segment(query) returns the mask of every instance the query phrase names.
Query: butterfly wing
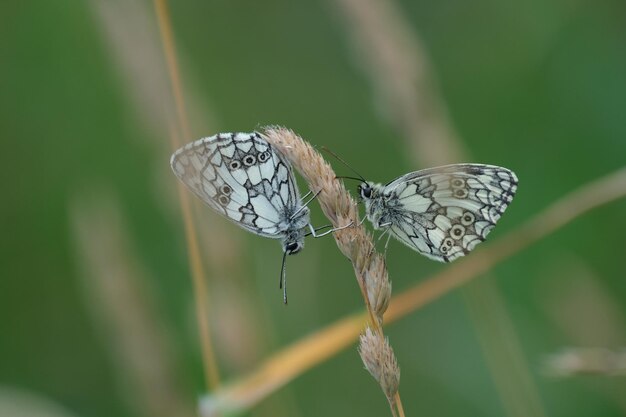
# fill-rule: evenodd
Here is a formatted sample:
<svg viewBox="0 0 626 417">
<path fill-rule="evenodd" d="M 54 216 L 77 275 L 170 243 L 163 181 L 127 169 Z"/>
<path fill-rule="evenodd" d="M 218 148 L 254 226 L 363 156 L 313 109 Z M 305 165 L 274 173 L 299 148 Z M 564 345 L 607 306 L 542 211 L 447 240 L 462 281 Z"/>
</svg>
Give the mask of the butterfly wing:
<svg viewBox="0 0 626 417">
<path fill-rule="evenodd" d="M 516 175 L 508 169 L 495 166 L 478 164 L 455 164 L 413 172 L 403 176 L 386 185 L 383 190 L 390 208 L 390 233 L 399 240 L 427 257 L 440 261 L 449 262 L 470 252 L 476 245 L 484 240 L 510 203 L 516 191 L 518 182 Z"/>
<path fill-rule="evenodd" d="M 295 179 L 289 163 L 279 154 L 257 133 L 224 133 L 201 139 L 186 145 L 175 152 L 171 158 L 171 165 L 175 174 L 195 195 L 212 208 L 245 229 L 262 236 L 273 238 L 281 238 L 288 227 L 286 214 L 295 211 L 299 206 L 299 193 L 295 183 Z"/>
</svg>

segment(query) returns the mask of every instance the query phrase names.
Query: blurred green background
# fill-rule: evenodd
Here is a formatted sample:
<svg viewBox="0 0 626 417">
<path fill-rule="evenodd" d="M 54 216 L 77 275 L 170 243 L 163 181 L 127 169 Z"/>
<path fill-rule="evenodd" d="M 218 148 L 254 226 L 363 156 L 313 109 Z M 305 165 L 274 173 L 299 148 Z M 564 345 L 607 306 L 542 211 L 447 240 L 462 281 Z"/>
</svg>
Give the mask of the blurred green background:
<svg viewBox="0 0 626 417">
<path fill-rule="evenodd" d="M 0 169 L 5 198 L 0 206 L 0 415 L 104 416 L 192 415 L 204 386 L 187 252 L 174 177 L 170 171 L 168 117 L 175 118 L 152 3 L 145 1 L 4 1 L 0 6 L 0 135 L 3 151 Z M 626 165 L 626 4 L 622 1 L 401 1 L 393 2 L 414 34 L 420 35 L 454 127 L 475 161 L 511 167 L 520 178 L 519 194 L 489 239 L 494 242 L 550 203 L 583 184 Z M 618 351 L 626 346 L 626 200 L 593 211 L 501 264 L 485 280 L 495 302 L 478 286 L 455 292 L 385 328 L 402 368 L 400 391 L 407 416 L 626 415 L 626 380 L 624 375 L 597 374 L 554 377 L 545 371 L 545 358 L 567 347 L 597 347 Z M 224 131 L 250 131 L 269 124 L 287 125 L 315 145 L 330 147 L 371 180 L 383 182 L 419 168 L 384 110 L 353 45 L 338 1 L 181 1 L 169 4 L 193 135 L 183 142 Z M 250 235 L 198 205 L 198 228 L 208 277 L 212 332 L 222 378 L 227 381 L 245 374 L 275 350 L 364 307 L 351 267 L 330 239 L 308 240 L 305 252 L 288 260 L 290 304 L 284 308 L 277 284 L 281 253 L 278 243 Z M 304 374 L 245 414 L 255 416 L 390 415 L 384 395 L 364 369 L 354 346 Z M 393 241 L 388 252 L 388 266 L 395 294 L 444 267 Z M 325 223 L 314 203 L 313 224 Z M 347 170 L 332 161 L 340 174 Z"/>
</svg>

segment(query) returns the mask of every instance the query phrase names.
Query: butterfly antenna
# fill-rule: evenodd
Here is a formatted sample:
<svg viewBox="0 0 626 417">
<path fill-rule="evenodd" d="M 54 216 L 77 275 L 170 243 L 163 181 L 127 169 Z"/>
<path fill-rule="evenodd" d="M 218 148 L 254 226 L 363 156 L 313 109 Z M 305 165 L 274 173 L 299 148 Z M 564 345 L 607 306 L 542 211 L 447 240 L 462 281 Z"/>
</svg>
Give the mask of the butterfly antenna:
<svg viewBox="0 0 626 417">
<path fill-rule="evenodd" d="M 279 282 L 279 288 L 283 288 L 283 301 L 286 306 L 287 304 L 287 296 L 286 275 L 286 271 L 285 267 L 286 263 L 286 257 L 287 253 L 286 250 L 283 254 L 281 270 Z"/>
<path fill-rule="evenodd" d="M 336 176 L 335 179 L 348 179 L 355 180 L 361 182 L 367 182 L 360 178 L 348 176 Z"/>
<path fill-rule="evenodd" d="M 334 157 L 338 160 L 350 170 L 358 176 L 358 178 L 345 176 L 339 177 L 335 177 L 338 178 L 342 178 L 358 180 L 363 182 L 367 182 L 363 176 L 361 175 L 344 160 L 335 153 L 326 147 L 322 145 L 321 149 L 328 153 Z"/>
</svg>

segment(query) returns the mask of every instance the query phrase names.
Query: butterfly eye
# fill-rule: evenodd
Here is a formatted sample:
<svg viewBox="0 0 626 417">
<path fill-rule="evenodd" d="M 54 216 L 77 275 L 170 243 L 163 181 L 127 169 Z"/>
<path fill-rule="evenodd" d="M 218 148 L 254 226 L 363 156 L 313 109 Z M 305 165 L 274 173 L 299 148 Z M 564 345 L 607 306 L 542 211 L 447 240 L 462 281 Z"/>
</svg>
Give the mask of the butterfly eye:
<svg viewBox="0 0 626 417">
<path fill-rule="evenodd" d="M 220 189 L 221 193 L 226 195 L 230 195 L 232 192 L 232 188 L 228 185 L 225 184 L 220 187 Z"/>
<path fill-rule="evenodd" d="M 362 197 L 367 199 L 371 198 L 372 194 L 372 187 L 366 184 L 365 186 L 361 186 L 361 185 L 358 186 L 358 190 L 360 194 Z"/>
<path fill-rule="evenodd" d="M 285 250 L 288 254 L 294 254 L 300 251 L 300 250 L 299 246 L 297 242 L 293 242 L 286 245 Z"/>
<path fill-rule="evenodd" d="M 253 155 L 247 155 L 243 160 L 244 164 L 249 167 L 250 166 L 252 166 L 256 161 L 256 157 Z"/>
<path fill-rule="evenodd" d="M 229 168 L 232 170 L 236 170 L 240 168 L 241 166 L 241 165 L 240 161 L 236 160 L 232 160 L 229 164 Z"/>
</svg>

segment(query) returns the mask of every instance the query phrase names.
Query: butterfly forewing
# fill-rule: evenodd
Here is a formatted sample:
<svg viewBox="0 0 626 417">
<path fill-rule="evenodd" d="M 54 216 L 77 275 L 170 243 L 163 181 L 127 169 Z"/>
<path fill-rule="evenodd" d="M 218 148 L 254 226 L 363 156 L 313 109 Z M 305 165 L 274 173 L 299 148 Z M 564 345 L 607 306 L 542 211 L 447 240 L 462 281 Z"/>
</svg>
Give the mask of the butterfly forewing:
<svg viewBox="0 0 626 417">
<path fill-rule="evenodd" d="M 172 155 L 171 166 L 176 175 L 194 194 L 211 207 L 240 226 L 258 235 L 275 238 L 282 238 L 289 225 L 289 219 L 285 217 L 299 208 L 299 194 L 290 165 L 257 133 L 223 133 L 195 141 L 181 148 Z"/>
<path fill-rule="evenodd" d="M 517 189 L 517 178 L 513 172 L 505 168 L 495 166 L 476 164 L 457 164 L 422 170 L 402 176 L 381 188 L 381 197 L 386 201 L 381 205 L 377 205 L 382 223 L 387 222 L 391 234 L 399 240 L 420 253 L 432 259 L 449 262 L 472 251 L 476 245 L 484 240 L 511 201 Z"/>
</svg>

